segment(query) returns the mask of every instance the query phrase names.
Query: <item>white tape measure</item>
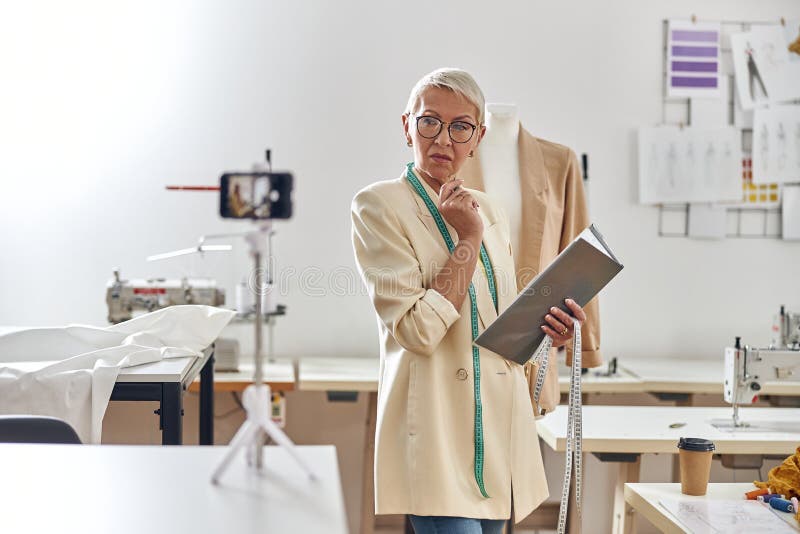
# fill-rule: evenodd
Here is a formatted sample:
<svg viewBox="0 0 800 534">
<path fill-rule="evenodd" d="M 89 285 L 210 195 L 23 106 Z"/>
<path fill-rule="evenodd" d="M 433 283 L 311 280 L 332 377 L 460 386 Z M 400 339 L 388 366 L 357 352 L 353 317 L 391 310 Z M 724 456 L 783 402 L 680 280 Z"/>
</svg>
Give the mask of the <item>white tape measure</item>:
<svg viewBox="0 0 800 534">
<path fill-rule="evenodd" d="M 573 346 L 573 354 L 570 383 L 566 440 L 566 451 L 565 470 L 562 488 L 558 525 L 558 534 L 566 533 L 566 523 L 572 468 L 574 462 L 575 470 L 576 493 L 575 498 L 579 523 L 581 516 L 582 457 L 582 427 L 581 412 L 582 406 L 581 383 L 581 325 L 579 319 L 573 318 L 574 331 Z M 549 355 L 553 339 L 547 336 L 534 357 L 534 362 L 539 364 L 534 391 L 534 399 L 537 407 L 549 363 Z"/>
</svg>

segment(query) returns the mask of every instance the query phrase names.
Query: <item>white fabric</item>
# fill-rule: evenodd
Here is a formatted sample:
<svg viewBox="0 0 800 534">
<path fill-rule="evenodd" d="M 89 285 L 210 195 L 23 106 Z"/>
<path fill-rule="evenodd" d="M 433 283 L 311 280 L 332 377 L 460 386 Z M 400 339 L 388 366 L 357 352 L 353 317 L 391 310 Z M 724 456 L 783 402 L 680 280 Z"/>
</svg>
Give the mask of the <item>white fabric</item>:
<svg viewBox="0 0 800 534">
<path fill-rule="evenodd" d="M 168 307 L 113 326 L 99 327 L 76 325 L 57 327 L 23 329 L 0 335 L 0 414 L 46 415 L 62 418 L 71 424 L 83 442 L 100 443 L 102 420 L 120 369 L 169 358 L 197 356 L 214 341 L 234 315 L 232 311 L 206 306 L 186 305 Z"/>
</svg>

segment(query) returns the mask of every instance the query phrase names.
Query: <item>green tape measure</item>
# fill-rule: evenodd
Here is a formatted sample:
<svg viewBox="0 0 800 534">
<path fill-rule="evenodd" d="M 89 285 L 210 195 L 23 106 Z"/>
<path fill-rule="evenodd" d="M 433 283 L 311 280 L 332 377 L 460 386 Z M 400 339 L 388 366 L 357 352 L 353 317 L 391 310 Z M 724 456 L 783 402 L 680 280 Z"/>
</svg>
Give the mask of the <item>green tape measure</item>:
<svg viewBox="0 0 800 534">
<path fill-rule="evenodd" d="M 480 356 L 478 346 L 472 345 L 473 363 L 473 379 L 475 412 L 474 417 L 474 476 L 483 497 L 490 497 L 485 489 L 483 476 L 484 464 L 484 442 L 482 418 L 482 407 L 480 383 Z M 455 246 L 443 219 L 436 206 L 413 171 L 413 163 L 408 163 L 406 178 L 425 203 L 437 226 L 450 252 L 453 253 Z M 489 288 L 495 309 L 497 309 L 497 294 L 492 265 L 482 242 L 480 252 L 480 258 L 485 270 Z M 468 290 L 470 300 L 471 316 L 472 340 L 476 339 L 479 334 L 477 300 L 474 284 L 470 283 Z"/>
</svg>

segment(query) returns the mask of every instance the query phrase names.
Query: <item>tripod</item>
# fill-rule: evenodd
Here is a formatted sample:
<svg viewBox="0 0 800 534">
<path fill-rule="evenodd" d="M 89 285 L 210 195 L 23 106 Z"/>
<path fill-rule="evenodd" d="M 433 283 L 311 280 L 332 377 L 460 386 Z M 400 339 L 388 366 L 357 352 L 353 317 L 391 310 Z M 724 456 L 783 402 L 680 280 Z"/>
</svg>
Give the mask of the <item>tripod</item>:
<svg viewBox="0 0 800 534">
<path fill-rule="evenodd" d="M 285 449 L 313 481 L 317 478 L 309 466 L 298 454 L 292 441 L 271 419 L 269 409 L 271 402 L 271 388 L 263 382 L 262 341 L 262 333 L 264 312 L 262 308 L 262 300 L 258 294 L 255 303 L 255 365 L 254 384 L 248 386 L 243 393 L 242 402 L 248 417 L 230 442 L 229 448 L 222 460 L 213 473 L 211 480 L 213 484 L 218 484 L 233 459 L 240 450 L 245 449 L 248 465 L 259 471 L 263 468 L 263 448 L 266 436 Z M 269 241 L 268 237 L 271 233 L 271 220 L 260 221 L 256 230 L 242 234 L 250 248 L 250 253 L 254 260 L 255 284 L 260 290 L 263 286 L 263 271 L 261 267 L 262 256 L 269 256 Z"/>
</svg>

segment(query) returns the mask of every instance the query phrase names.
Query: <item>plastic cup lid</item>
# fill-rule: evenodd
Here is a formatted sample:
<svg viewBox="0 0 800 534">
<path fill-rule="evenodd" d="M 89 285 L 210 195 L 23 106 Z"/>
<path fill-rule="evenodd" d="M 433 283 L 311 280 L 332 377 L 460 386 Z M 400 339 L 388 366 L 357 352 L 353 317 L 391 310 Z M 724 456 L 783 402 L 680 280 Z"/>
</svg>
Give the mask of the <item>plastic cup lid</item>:
<svg viewBox="0 0 800 534">
<path fill-rule="evenodd" d="M 710 451 L 714 451 L 715 447 L 713 442 L 709 440 L 701 438 L 688 438 L 680 437 L 678 444 L 678 448 L 690 451 L 698 451 L 703 452 Z"/>
</svg>

